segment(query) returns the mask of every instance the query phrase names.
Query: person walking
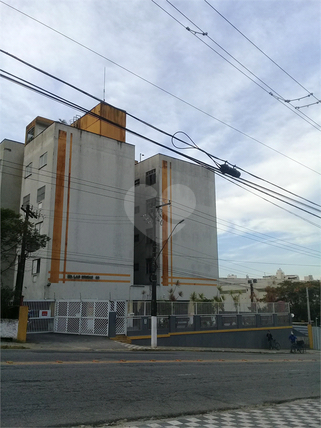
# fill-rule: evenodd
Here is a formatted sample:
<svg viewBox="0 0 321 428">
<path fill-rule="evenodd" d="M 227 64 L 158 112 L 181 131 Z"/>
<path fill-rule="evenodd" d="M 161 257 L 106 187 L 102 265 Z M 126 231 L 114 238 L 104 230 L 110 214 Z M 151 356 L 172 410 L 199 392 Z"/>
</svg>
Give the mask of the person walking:
<svg viewBox="0 0 321 428">
<path fill-rule="evenodd" d="M 268 348 L 271 349 L 272 349 L 272 345 L 273 337 L 270 331 L 269 329 L 266 335 L 268 343 Z"/>
<path fill-rule="evenodd" d="M 289 337 L 289 338 L 291 345 L 290 351 L 291 353 L 294 352 L 295 348 L 295 346 L 297 338 L 291 330 L 291 333 Z"/>
</svg>

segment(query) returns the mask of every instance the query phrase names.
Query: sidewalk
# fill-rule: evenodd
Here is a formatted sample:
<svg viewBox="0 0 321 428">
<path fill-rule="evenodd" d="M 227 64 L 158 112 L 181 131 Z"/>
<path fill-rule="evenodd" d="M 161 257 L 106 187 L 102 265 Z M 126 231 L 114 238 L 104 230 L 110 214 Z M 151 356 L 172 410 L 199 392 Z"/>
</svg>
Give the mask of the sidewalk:
<svg viewBox="0 0 321 428">
<path fill-rule="evenodd" d="M 173 427 L 188 428 L 196 427 L 205 428 L 230 428 L 234 427 L 243 428 L 297 428 L 301 427 L 312 428 L 319 428 L 321 423 L 320 414 L 321 407 L 319 399 L 310 399 L 306 400 L 298 400 L 288 403 L 264 406 L 265 405 L 233 410 L 212 412 L 199 415 L 183 416 L 176 418 L 130 422 L 123 422 L 112 426 L 116 428 L 175 428 Z M 102 425 L 101 428 L 106 428 L 111 425 Z M 81 428 L 89 428 L 84 424 Z"/>
<path fill-rule="evenodd" d="M 188 351 L 215 352 L 228 353 L 226 352 L 243 353 L 270 354 L 285 354 L 289 353 L 289 349 L 280 350 L 256 349 L 224 348 L 210 348 L 180 347 L 157 347 L 155 350 L 150 347 L 135 345 L 124 343 L 101 336 L 90 336 L 54 333 L 38 333 L 34 334 L 27 334 L 27 343 L 12 342 L 1 340 L 1 349 L 19 349 L 42 350 L 54 350 L 73 352 L 85 351 L 83 352 L 94 351 L 112 352 L 119 351 L 148 351 L 152 352 L 171 351 Z M 307 349 L 307 352 L 320 354 L 320 351 Z"/>
</svg>

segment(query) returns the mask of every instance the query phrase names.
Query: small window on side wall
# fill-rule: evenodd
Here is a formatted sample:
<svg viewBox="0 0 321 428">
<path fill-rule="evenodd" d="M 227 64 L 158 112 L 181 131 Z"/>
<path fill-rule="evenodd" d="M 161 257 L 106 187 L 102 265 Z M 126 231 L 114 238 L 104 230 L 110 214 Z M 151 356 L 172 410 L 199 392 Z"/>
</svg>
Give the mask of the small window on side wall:
<svg viewBox="0 0 321 428">
<path fill-rule="evenodd" d="M 25 173 L 25 178 L 30 177 L 28 176 L 32 175 L 32 162 L 31 162 L 26 166 Z"/>
<path fill-rule="evenodd" d="M 152 185 L 156 183 L 156 169 L 152 169 L 152 170 L 146 172 L 146 185 Z"/>
<path fill-rule="evenodd" d="M 45 198 L 45 186 L 43 186 L 37 190 L 37 203 L 38 203 L 44 200 Z"/>
<path fill-rule="evenodd" d="M 30 194 L 27 195 L 23 197 L 23 202 L 22 204 L 24 208 L 26 208 L 28 204 L 30 207 Z"/>
<path fill-rule="evenodd" d="M 47 152 L 44 153 L 44 154 L 40 156 L 39 161 L 39 169 L 43 167 L 47 164 Z"/>
<path fill-rule="evenodd" d="M 40 272 L 40 260 L 42 259 L 34 259 L 32 262 L 32 274 L 35 275 L 39 274 Z"/>
</svg>

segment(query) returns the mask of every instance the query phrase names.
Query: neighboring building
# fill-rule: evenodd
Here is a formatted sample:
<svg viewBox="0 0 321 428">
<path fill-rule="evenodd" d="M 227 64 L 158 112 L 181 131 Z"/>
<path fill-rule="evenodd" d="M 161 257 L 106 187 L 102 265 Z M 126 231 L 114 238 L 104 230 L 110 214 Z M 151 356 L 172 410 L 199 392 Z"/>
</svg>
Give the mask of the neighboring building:
<svg viewBox="0 0 321 428">
<path fill-rule="evenodd" d="M 217 295 L 218 267 L 218 260 L 216 214 L 215 179 L 214 173 L 200 166 L 164 155 L 159 154 L 136 164 L 135 169 L 135 231 L 134 242 L 135 246 L 134 275 L 134 285 L 131 291 L 131 298 L 135 300 L 144 299 L 150 299 L 150 279 L 152 271 L 153 246 L 156 241 L 157 271 L 157 299 L 162 300 L 168 300 L 172 291 L 176 298 L 179 292 L 183 294 L 178 300 L 189 300 L 192 293 L 203 293 L 205 297 L 212 298 Z"/>
<path fill-rule="evenodd" d="M 4 139 L 0 144 L 0 194 L 1 208 L 11 209 L 16 213 L 20 213 L 20 204 L 21 184 L 23 164 L 24 144 L 12 140 Z M 5 260 L 1 259 L 1 285 L 7 287 L 14 288 L 15 272 L 15 255 Z M 14 249 L 12 250 L 13 254 L 15 254 Z"/>
<path fill-rule="evenodd" d="M 130 286 L 133 282 L 134 230 L 134 200 L 128 201 L 125 212 L 124 199 L 134 181 L 134 146 L 125 142 L 126 113 L 102 102 L 90 112 L 70 125 L 38 117 L 26 128 L 26 143 L 24 157 L 24 176 L 21 195 L 21 204 L 25 205 L 30 204 L 38 214 L 35 221 L 40 232 L 51 237 L 47 247 L 36 252 L 26 263 L 23 287 L 24 300 L 37 299 L 90 299 L 107 300 L 128 299 Z M 112 121 L 120 125 L 119 127 L 111 125 L 108 121 Z"/>
<path fill-rule="evenodd" d="M 20 203 L 21 185 L 23 164 L 24 150 L 25 145 L 15 141 L 4 139 L 0 144 L 0 192 L 1 208 L 7 208 L 19 213 L 20 211 Z"/>
<path fill-rule="evenodd" d="M 245 278 L 239 278 L 235 275 L 229 275 L 225 278 L 219 278 L 219 284 L 222 289 L 222 294 L 226 296 L 226 302 L 230 302 L 233 300 L 230 296 L 231 291 L 235 295 L 240 292 L 240 304 L 246 304 L 251 301 L 251 287 L 253 290 L 253 300 L 254 302 L 258 301 L 264 297 L 266 293 L 265 291 L 266 287 L 270 286 L 275 287 L 281 283 L 286 280 L 299 281 L 300 279 L 298 275 L 285 275 L 283 271 L 279 268 L 275 275 L 265 276 L 262 278 L 255 278 L 255 279 L 247 277 Z"/>
</svg>

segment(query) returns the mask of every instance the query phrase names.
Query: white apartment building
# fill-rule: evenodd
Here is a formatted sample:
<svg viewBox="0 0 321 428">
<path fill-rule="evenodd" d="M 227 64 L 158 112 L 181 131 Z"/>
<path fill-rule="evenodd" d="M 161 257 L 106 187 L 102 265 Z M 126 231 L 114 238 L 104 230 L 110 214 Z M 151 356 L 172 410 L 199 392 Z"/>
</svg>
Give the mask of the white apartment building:
<svg viewBox="0 0 321 428">
<path fill-rule="evenodd" d="M 37 214 L 36 224 L 40 232 L 51 237 L 47 247 L 36 252 L 26 263 L 23 286 L 23 295 L 25 300 L 50 299 L 88 299 L 107 300 L 128 299 L 130 287 L 133 281 L 134 233 L 134 196 L 129 197 L 128 192 L 134 183 L 134 146 L 125 142 L 126 113 L 102 102 L 87 114 L 69 126 L 65 123 L 55 122 L 39 117 L 27 126 L 24 156 L 24 173 L 21 195 L 21 202 L 25 207 L 28 203 Z M 118 123 L 121 127 L 113 126 L 102 118 Z M 124 200 L 127 194 L 126 211 Z"/>
<path fill-rule="evenodd" d="M 266 292 L 265 290 L 267 286 L 276 287 L 285 280 L 296 281 L 300 281 L 299 275 L 286 275 L 280 267 L 274 275 L 264 276 L 261 278 L 251 278 L 248 276 L 244 278 L 239 278 L 235 275 L 231 274 L 224 278 L 223 277 L 219 279 L 219 284 L 222 290 L 221 294 L 224 295 L 227 303 L 231 303 L 232 301 L 231 293 L 235 295 L 240 294 L 239 301 L 240 305 L 247 305 L 251 300 L 251 291 L 253 294 L 252 296 L 254 303 L 265 297 Z"/>
<path fill-rule="evenodd" d="M 215 179 L 214 173 L 194 164 L 167 156 L 159 154 L 136 164 L 135 169 L 135 233 L 134 240 L 135 250 L 134 273 L 134 285 L 131 291 L 131 299 L 136 300 L 149 299 L 151 294 L 150 285 L 150 276 L 152 272 L 153 242 L 157 242 L 155 252 L 157 260 L 157 300 L 168 300 L 171 293 L 179 300 L 189 300 L 192 293 L 203 293 L 205 297 L 212 298 L 217 295 L 218 267 L 218 258 L 216 216 Z"/>
</svg>

